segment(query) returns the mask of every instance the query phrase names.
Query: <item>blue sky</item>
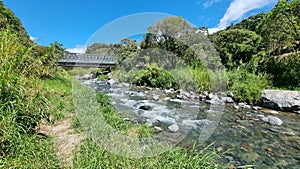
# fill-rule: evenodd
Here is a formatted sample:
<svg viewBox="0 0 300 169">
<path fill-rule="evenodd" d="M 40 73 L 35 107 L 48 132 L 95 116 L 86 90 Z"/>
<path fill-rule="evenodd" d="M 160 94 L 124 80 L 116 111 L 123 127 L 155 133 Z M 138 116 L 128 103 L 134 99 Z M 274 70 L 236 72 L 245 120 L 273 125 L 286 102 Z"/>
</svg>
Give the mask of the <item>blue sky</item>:
<svg viewBox="0 0 300 169">
<path fill-rule="evenodd" d="M 89 39 L 100 29 L 108 25 L 117 19 L 128 16 L 132 16 L 132 14 L 148 12 L 155 12 L 173 15 L 182 17 L 191 23 L 196 26 L 207 26 L 212 31 L 223 29 L 232 23 L 235 23 L 251 15 L 264 11 L 269 11 L 276 4 L 277 0 L 184 0 L 103 0 L 48 0 L 3 0 L 4 4 L 14 12 L 16 16 L 20 18 L 25 28 L 32 37 L 38 39 L 36 42 L 42 45 L 49 45 L 49 43 L 57 41 L 63 44 L 65 48 L 69 49 L 74 52 L 80 52 L 84 47 Z M 151 18 L 147 17 L 141 18 L 135 22 L 131 19 L 126 25 L 120 25 L 110 32 L 101 32 L 100 36 L 112 36 L 112 34 L 124 31 L 130 31 L 133 27 L 138 26 L 142 30 L 147 31 L 147 26 L 154 24 L 157 19 L 163 18 L 164 15 L 158 14 Z M 104 38 L 102 41 L 106 41 Z"/>
</svg>

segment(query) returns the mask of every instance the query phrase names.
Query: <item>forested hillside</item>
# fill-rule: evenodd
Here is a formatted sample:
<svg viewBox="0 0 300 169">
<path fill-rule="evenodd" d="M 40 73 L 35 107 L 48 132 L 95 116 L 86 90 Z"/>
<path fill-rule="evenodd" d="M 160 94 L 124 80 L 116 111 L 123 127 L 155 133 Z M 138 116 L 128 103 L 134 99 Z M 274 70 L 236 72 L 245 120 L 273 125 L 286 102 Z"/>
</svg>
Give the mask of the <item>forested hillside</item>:
<svg viewBox="0 0 300 169">
<path fill-rule="evenodd" d="M 300 46 L 300 16 L 299 12 L 300 6 L 300 1 L 296 0 L 288 1 L 280 0 L 270 12 L 258 14 L 229 27 L 225 30 L 212 35 L 212 40 L 222 59 L 224 65 L 230 68 L 241 66 L 241 64 L 246 64 L 252 68 L 257 63 L 256 71 L 261 72 L 268 73 L 275 87 L 294 89 L 295 88 L 299 88 L 300 84 L 300 80 L 299 76 L 300 72 L 300 58 L 299 54 Z"/>
</svg>

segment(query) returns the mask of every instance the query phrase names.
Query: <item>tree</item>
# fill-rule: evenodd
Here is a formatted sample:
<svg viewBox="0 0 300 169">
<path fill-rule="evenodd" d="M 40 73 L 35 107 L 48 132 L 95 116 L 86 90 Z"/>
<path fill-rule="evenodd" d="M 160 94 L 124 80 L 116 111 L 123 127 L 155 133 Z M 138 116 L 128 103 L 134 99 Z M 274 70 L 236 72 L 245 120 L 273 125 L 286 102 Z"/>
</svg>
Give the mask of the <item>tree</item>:
<svg viewBox="0 0 300 169">
<path fill-rule="evenodd" d="M 242 29 L 235 29 L 231 30 L 227 30 L 220 32 L 216 38 L 215 45 L 216 43 L 217 50 L 220 54 L 220 55 L 223 65 L 230 69 L 235 67 L 241 64 L 242 63 L 248 63 L 252 58 L 255 55 L 259 53 L 261 42 L 261 37 L 254 32 L 248 30 Z"/>
<path fill-rule="evenodd" d="M 258 27 L 258 31 L 264 40 L 264 44 L 267 48 L 268 52 L 273 55 L 277 55 L 290 52 L 295 51 L 300 49 L 300 11 L 299 13 L 300 5 L 300 0 L 293 0 L 289 1 L 285 0 L 279 0 L 275 7 L 269 12 Z"/>
<path fill-rule="evenodd" d="M 169 65 L 172 67 L 176 66 L 180 59 L 184 60 L 187 64 L 195 66 L 203 66 L 202 60 L 206 66 L 209 60 L 217 60 L 217 54 L 212 45 L 207 37 L 207 29 L 204 27 L 198 28 L 191 25 L 185 20 L 181 17 L 172 17 L 162 20 L 158 21 L 155 25 L 149 27 L 148 32 L 145 36 L 141 44 L 141 49 L 158 48 L 169 52 L 160 52 L 163 53 L 169 58 Z"/>
</svg>

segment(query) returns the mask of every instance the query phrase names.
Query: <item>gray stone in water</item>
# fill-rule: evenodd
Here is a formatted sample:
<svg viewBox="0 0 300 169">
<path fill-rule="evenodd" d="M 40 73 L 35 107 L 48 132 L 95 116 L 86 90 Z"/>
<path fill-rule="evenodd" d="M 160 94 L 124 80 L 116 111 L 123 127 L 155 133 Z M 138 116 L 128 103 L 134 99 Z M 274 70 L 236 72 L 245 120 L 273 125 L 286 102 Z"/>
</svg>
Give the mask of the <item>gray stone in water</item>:
<svg viewBox="0 0 300 169">
<path fill-rule="evenodd" d="M 212 104 L 216 104 L 223 105 L 226 103 L 216 95 L 214 95 L 211 100 L 206 100 L 207 103 Z"/>
<path fill-rule="evenodd" d="M 172 89 L 166 89 L 163 91 L 167 94 L 173 94 L 174 93 L 174 89 L 170 88 Z"/>
<path fill-rule="evenodd" d="M 233 101 L 232 97 L 222 97 L 222 100 L 226 103 L 234 103 L 234 99 Z"/>
<path fill-rule="evenodd" d="M 166 101 L 168 101 L 172 99 L 170 97 L 166 97 L 161 100 Z"/>
<path fill-rule="evenodd" d="M 254 110 L 260 110 L 261 108 L 262 107 L 254 106 L 251 108 Z"/>
<path fill-rule="evenodd" d="M 112 85 L 116 83 L 117 82 L 113 79 L 111 79 L 106 82 L 111 85 Z"/>
<path fill-rule="evenodd" d="M 239 109 L 240 107 L 238 105 L 234 104 L 233 106 L 235 109 Z"/>
<path fill-rule="evenodd" d="M 82 78 L 82 80 L 88 80 L 93 79 L 93 74 L 84 74 Z"/>
<path fill-rule="evenodd" d="M 212 93 L 206 95 L 206 100 L 210 100 L 214 98 L 212 97 L 214 97 L 216 96 L 212 94 Z"/>
<path fill-rule="evenodd" d="M 245 105 L 244 108 L 247 109 L 251 109 L 251 106 L 249 105 Z"/>
<path fill-rule="evenodd" d="M 169 130 L 174 133 L 178 131 L 179 130 L 179 126 L 177 124 L 173 124 L 167 128 L 169 129 Z"/>
<path fill-rule="evenodd" d="M 157 95 L 153 95 L 152 98 L 153 101 L 159 101 L 159 96 Z"/>
<path fill-rule="evenodd" d="M 243 108 L 246 106 L 246 103 L 238 103 L 238 107 L 239 106 Z"/>
<path fill-rule="evenodd" d="M 157 126 L 154 127 L 155 131 L 159 132 L 163 131 L 163 129 Z"/>
<path fill-rule="evenodd" d="M 147 105 L 142 105 L 138 108 L 144 110 L 150 110 L 151 108 L 151 106 Z"/>
<path fill-rule="evenodd" d="M 283 121 L 282 123 L 282 120 L 277 117 L 273 116 L 269 116 L 261 118 L 262 121 L 270 123 L 272 125 L 278 125 L 278 126 L 282 125 Z"/>
<path fill-rule="evenodd" d="M 276 110 L 287 111 L 296 111 L 300 110 L 300 91 L 296 91 L 280 90 L 263 90 L 262 94 L 261 105 L 261 106 L 269 108 Z"/>
</svg>

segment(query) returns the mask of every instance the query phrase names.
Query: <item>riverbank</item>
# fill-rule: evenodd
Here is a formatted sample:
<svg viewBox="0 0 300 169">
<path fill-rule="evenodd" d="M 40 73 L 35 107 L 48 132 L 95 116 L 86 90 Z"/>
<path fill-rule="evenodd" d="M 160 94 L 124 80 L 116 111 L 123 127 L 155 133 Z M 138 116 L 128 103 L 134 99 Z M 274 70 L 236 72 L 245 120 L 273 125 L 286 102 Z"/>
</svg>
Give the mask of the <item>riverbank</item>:
<svg viewBox="0 0 300 169">
<path fill-rule="evenodd" d="M 296 153 L 298 148 L 294 145 L 300 144 L 299 129 L 299 114 L 291 112 L 283 112 L 279 110 L 272 110 L 257 106 L 249 105 L 242 102 L 234 102 L 234 99 L 230 98 L 226 95 L 221 96 L 208 93 L 204 95 L 198 94 L 193 92 L 177 91 L 170 89 L 164 90 L 156 88 L 146 87 L 139 87 L 124 83 L 118 83 L 114 80 L 97 81 L 88 75 L 84 75 L 83 83 L 99 91 L 106 92 L 110 97 L 112 101 L 112 105 L 119 110 L 122 115 L 124 121 L 129 121 L 148 125 L 155 129 L 158 133 L 163 133 L 169 137 L 162 137 L 160 138 L 178 143 L 178 134 L 190 132 L 178 145 L 189 147 L 193 145 L 194 141 L 199 139 L 199 135 L 206 125 L 214 123 L 208 116 L 211 112 L 211 106 L 215 104 L 220 104 L 224 106 L 224 110 L 211 137 L 205 143 L 215 142 L 214 147 L 217 152 L 223 153 L 230 148 L 230 153 L 225 153 L 224 158 L 231 162 L 232 166 L 238 167 L 248 165 L 260 168 L 288 167 L 292 168 L 296 166 L 299 160 Z M 125 112 L 133 112 L 129 114 Z"/>
</svg>

